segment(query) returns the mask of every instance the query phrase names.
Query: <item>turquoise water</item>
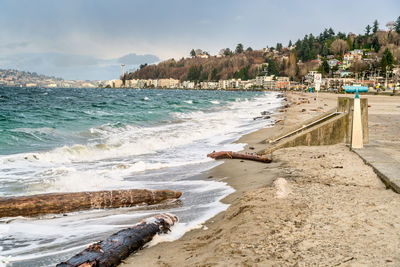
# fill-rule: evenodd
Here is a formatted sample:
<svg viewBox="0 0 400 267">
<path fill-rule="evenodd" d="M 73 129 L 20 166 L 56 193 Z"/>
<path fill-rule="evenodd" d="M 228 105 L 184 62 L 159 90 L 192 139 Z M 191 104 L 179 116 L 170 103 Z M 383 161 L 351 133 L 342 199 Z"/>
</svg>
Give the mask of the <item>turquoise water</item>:
<svg viewBox="0 0 400 267">
<path fill-rule="evenodd" d="M 50 215 L 37 218 L 16 217 L 12 218 L 0 218 L 0 265 L 5 264 L 12 266 L 51 266 L 72 256 L 94 241 L 100 240 L 121 229 L 128 227 L 142 219 L 160 212 L 169 212 L 179 216 L 180 222 L 167 237 L 171 239 L 179 238 L 186 231 L 201 226 L 201 223 L 227 208 L 220 200 L 235 190 L 224 182 L 224 177 L 216 177 L 212 180 L 204 178 L 208 170 L 221 163 L 205 156 L 214 150 L 230 150 L 237 151 L 243 148 L 244 144 L 234 143 L 240 136 L 263 127 L 273 127 L 273 118 L 266 120 L 252 120 L 266 110 L 272 113 L 282 104 L 276 94 L 265 92 L 213 91 L 88 89 L 50 89 L 0 88 L 0 197 L 29 195 L 41 193 L 88 191 L 137 188 L 178 190 L 182 192 L 181 203 L 162 210 L 140 210 L 136 208 L 127 208 L 76 212 L 63 215 Z"/>
<path fill-rule="evenodd" d="M 63 145 L 81 144 L 89 141 L 97 137 L 88 132 L 90 128 L 105 125 L 115 128 L 119 128 L 129 125 L 142 126 L 159 124 L 172 122 L 176 119 L 170 113 L 185 113 L 200 110 L 206 110 L 214 107 L 217 100 L 221 106 L 238 98 L 251 98 L 261 93 L 250 92 L 193 91 L 149 90 L 69 89 L 0 88 L 0 154 L 10 154 L 51 149 Z"/>
</svg>

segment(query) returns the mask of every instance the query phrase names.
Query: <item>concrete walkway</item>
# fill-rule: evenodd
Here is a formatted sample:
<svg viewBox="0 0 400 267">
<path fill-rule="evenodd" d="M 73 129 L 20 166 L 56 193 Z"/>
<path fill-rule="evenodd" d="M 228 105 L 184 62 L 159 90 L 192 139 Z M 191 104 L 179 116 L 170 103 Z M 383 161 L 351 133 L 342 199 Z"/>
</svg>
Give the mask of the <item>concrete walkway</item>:
<svg viewBox="0 0 400 267">
<path fill-rule="evenodd" d="M 400 97 L 387 97 L 380 100 L 380 102 L 374 102 L 374 99 L 368 99 L 371 106 L 369 110 L 369 135 L 370 143 L 366 145 L 365 144 L 363 149 L 357 149 L 353 151 L 360 156 L 366 163 L 371 166 L 384 183 L 398 193 L 400 193 Z"/>
<path fill-rule="evenodd" d="M 392 188 L 395 192 L 400 193 L 400 162 L 394 159 L 391 155 L 386 153 L 381 150 L 379 145 L 375 144 L 365 145 L 364 149 L 354 149 L 353 151 L 357 154 L 363 159 L 365 163 L 371 166 L 377 174 L 388 187 Z"/>
</svg>

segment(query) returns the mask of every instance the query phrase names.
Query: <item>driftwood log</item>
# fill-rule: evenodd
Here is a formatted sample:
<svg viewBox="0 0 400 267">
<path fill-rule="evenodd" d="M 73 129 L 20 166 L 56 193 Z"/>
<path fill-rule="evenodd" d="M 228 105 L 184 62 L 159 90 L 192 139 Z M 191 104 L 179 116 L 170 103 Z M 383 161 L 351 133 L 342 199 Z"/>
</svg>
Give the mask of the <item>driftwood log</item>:
<svg viewBox="0 0 400 267">
<path fill-rule="evenodd" d="M 130 228 L 124 229 L 114 234 L 102 241 L 92 244 L 88 248 L 77 254 L 67 261 L 56 265 L 59 267 L 72 267 L 79 266 L 84 267 L 117 266 L 124 259 L 134 252 L 143 247 L 148 242 L 158 233 L 167 233 L 177 220 L 176 216 L 169 214 L 161 214 L 142 221 Z"/>
<path fill-rule="evenodd" d="M 270 163 L 272 160 L 269 158 L 265 156 L 260 156 L 251 154 L 235 153 L 237 152 L 227 151 L 222 151 L 216 152 L 214 151 L 206 156 L 215 159 L 238 159 L 251 160 L 266 163 Z"/>
<path fill-rule="evenodd" d="M 129 207 L 141 204 L 156 204 L 168 199 L 175 199 L 181 197 L 181 192 L 168 190 L 158 190 L 132 189 L 130 190 L 117 190 L 107 191 L 85 192 L 63 193 L 55 193 L 34 195 L 30 196 L 14 197 L 0 198 L 0 217 L 25 216 L 34 216 L 52 213 L 63 213 L 77 211 L 81 210 L 110 208 Z"/>
</svg>

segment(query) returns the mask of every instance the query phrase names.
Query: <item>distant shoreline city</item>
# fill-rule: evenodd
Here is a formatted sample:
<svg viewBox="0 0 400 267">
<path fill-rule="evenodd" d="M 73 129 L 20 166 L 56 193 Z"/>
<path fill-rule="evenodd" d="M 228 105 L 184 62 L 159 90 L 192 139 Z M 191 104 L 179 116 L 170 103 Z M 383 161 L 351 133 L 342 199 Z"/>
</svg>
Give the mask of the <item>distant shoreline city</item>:
<svg viewBox="0 0 400 267">
<path fill-rule="evenodd" d="M 99 86 L 99 82 L 95 81 L 88 81 L 66 80 L 62 79 L 62 78 L 46 76 L 47 75 L 38 74 L 34 72 L 29 72 L 14 70 L 4 70 L 0 69 L 0 87 L 19 87 L 52 88 L 95 88 Z"/>
</svg>

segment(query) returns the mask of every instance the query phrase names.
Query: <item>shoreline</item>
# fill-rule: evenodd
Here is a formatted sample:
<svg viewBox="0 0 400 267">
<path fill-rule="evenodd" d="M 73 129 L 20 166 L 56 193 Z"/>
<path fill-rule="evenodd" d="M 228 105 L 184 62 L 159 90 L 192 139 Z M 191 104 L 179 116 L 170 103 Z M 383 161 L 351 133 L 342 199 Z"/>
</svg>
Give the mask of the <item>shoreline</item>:
<svg viewBox="0 0 400 267">
<path fill-rule="evenodd" d="M 225 182 L 235 190 L 235 191 L 222 199 L 221 202 L 229 205 L 228 209 L 239 199 L 244 192 L 272 185 L 274 181 L 279 176 L 282 163 L 273 161 L 272 163 L 267 164 L 250 161 L 245 162 L 238 160 L 224 160 L 224 162 L 204 173 L 203 180 L 214 179 Z M 262 149 L 265 145 L 259 143 L 268 138 L 275 136 L 296 125 L 300 122 L 312 118 L 319 113 L 310 111 L 300 113 L 302 118 L 299 120 L 299 111 L 304 108 L 314 107 L 314 103 L 303 103 L 299 105 L 295 105 L 295 98 L 304 97 L 308 93 L 297 92 L 279 92 L 284 94 L 285 101 L 282 101 L 281 108 L 276 109 L 275 119 L 283 119 L 272 127 L 262 128 L 239 137 L 234 143 L 245 143 L 245 148 L 239 152 L 256 152 Z M 204 230 L 212 230 L 221 223 L 227 210 L 225 210 L 212 217 L 203 223 L 201 228 L 188 231 L 179 239 L 169 242 L 162 242 L 131 255 L 119 266 L 159 266 L 156 262 L 150 261 L 159 259 L 155 255 L 174 246 L 178 243 L 183 244 L 203 234 Z M 330 101 L 323 109 L 327 111 L 336 105 L 336 99 Z M 267 176 L 263 171 L 268 168 Z M 289 107 L 284 109 L 285 104 L 289 104 Z M 337 95 L 327 93 L 327 95 L 335 96 Z M 314 95 L 308 94 L 313 99 Z M 247 179 L 241 179 L 245 175 Z M 289 103 L 293 102 L 293 106 Z"/>
<path fill-rule="evenodd" d="M 283 148 L 273 152 L 273 163 L 267 164 L 236 160 L 227 160 L 210 171 L 212 177 L 221 177 L 237 190 L 222 201 L 230 204 L 229 208 L 205 222 L 202 228 L 187 232 L 182 238 L 172 242 L 163 242 L 132 255 L 120 266 L 320 266 L 398 266 L 400 262 L 400 195 L 388 190 L 372 169 L 343 143 L 329 146 Z M 292 104 L 283 115 L 284 119 L 272 128 L 264 128 L 241 137 L 237 142 L 247 142 L 244 151 L 249 151 L 249 146 L 255 146 L 254 152 L 264 146 L 258 142 L 320 113 L 310 111 L 321 106 L 325 111 L 336 106 L 337 95 L 321 94 L 317 101 L 314 94 L 290 93 L 286 96 Z M 368 97 L 370 106 L 370 138 L 389 138 L 395 140 L 398 127 L 394 121 L 383 125 L 381 116 L 390 115 L 400 102 L 400 98 L 388 98 L 380 96 Z M 391 131 L 382 137 L 382 129 L 393 126 Z"/>
</svg>

